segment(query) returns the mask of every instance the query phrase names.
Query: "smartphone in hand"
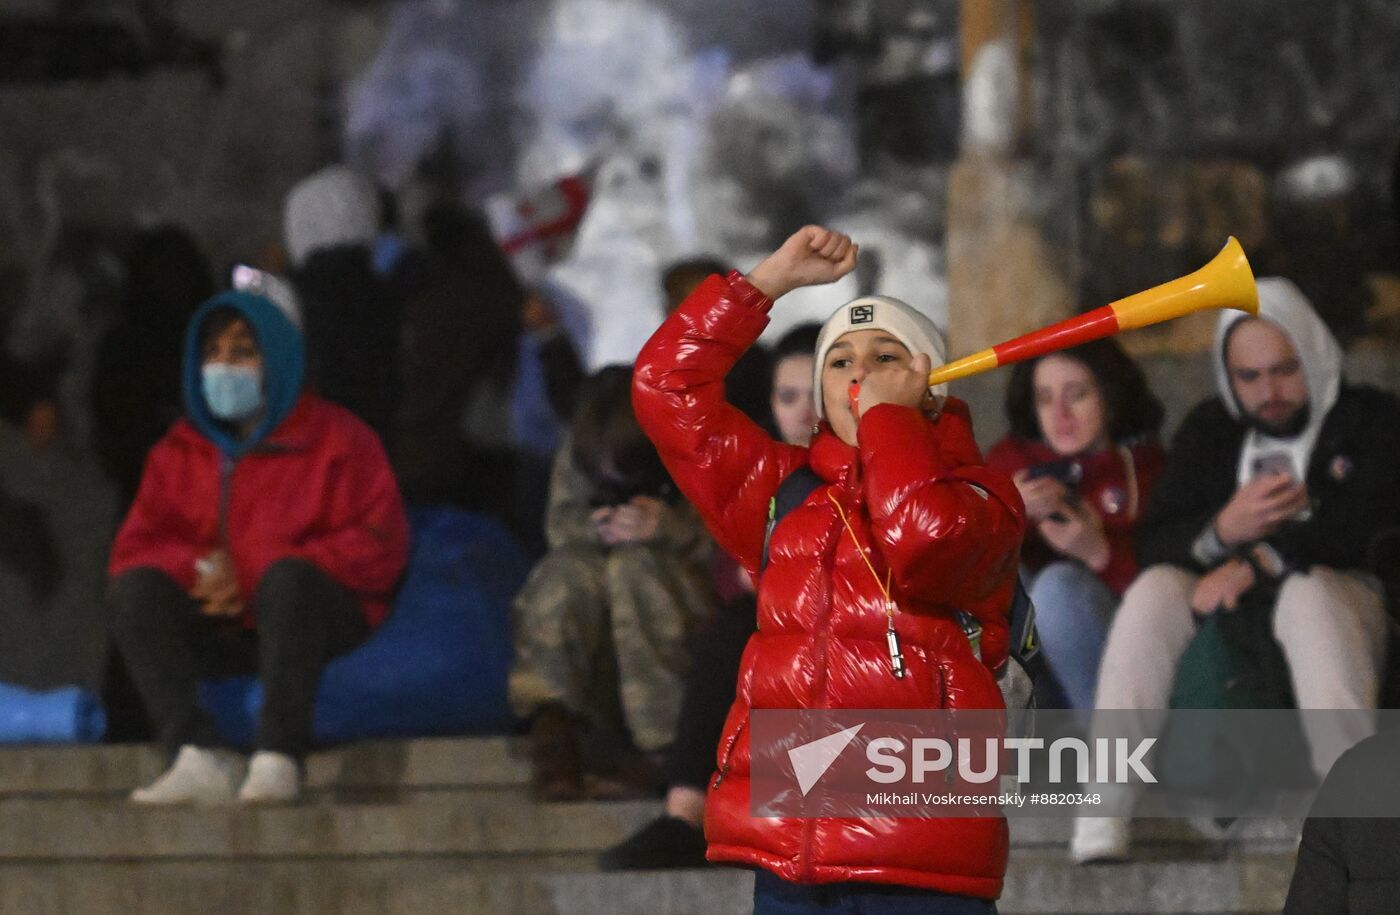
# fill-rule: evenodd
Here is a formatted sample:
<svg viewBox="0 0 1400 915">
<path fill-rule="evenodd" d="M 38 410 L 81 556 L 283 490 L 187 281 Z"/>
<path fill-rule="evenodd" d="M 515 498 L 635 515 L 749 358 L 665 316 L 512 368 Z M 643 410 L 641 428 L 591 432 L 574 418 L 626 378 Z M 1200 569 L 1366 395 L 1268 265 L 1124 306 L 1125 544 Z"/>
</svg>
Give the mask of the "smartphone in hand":
<svg viewBox="0 0 1400 915">
<path fill-rule="evenodd" d="M 1292 459 L 1288 453 L 1283 451 L 1273 451 L 1256 455 L 1253 459 L 1251 467 L 1251 478 L 1256 478 L 1267 475 L 1286 475 L 1291 477 L 1295 476 Z"/>
<path fill-rule="evenodd" d="M 1072 490 L 1083 480 L 1083 466 L 1076 460 L 1072 458 L 1061 458 L 1034 465 L 1028 468 L 1026 474 L 1026 480 L 1032 480 L 1049 477 L 1057 480 L 1068 489 Z"/>
<path fill-rule="evenodd" d="M 1076 488 L 1083 478 L 1083 466 L 1073 458 L 1061 458 L 1034 465 L 1027 469 L 1026 480 L 1033 480 L 1043 478 L 1052 478 L 1060 482 L 1066 489 L 1066 501 L 1072 503 L 1077 499 Z M 1049 520 L 1062 524 L 1068 523 L 1069 519 L 1063 512 L 1055 511 L 1047 516 Z"/>
<path fill-rule="evenodd" d="M 1297 475 L 1290 455 L 1283 451 L 1272 451 L 1259 454 L 1253 458 L 1251 466 L 1251 479 L 1256 479 L 1268 475 L 1282 475 L 1296 481 Z M 1311 520 L 1313 513 L 1311 505 L 1303 507 L 1292 519 L 1301 522 Z"/>
</svg>

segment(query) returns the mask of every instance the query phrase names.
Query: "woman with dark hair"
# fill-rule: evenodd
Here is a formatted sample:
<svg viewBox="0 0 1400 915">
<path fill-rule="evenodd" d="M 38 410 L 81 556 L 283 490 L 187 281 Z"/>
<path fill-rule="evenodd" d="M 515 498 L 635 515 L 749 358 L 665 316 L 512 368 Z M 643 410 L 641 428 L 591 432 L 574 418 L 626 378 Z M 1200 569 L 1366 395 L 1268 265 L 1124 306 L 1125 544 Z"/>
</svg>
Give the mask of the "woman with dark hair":
<svg viewBox="0 0 1400 915">
<path fill-rule="evenodd" d="M 1107 627 L 1120 596 L 1137 573 L 1133 536 L 1165 457 L 1157 438 L 1164 408 L 1150 390 L 1141 369 L 1112 340 L 1102 340 L 1016 365 L 1005 397 L 1011 432 L 988 454 L 988 466 L 1011 475 L 1024 501 L 1028 518 L 1034 525 L 1023 546 L 1023 563 L 1031 578 L 1030 591 L 1045 656 L 1070 708 L 1090 710 Z"/>
<path fill-rule="evenodd" d="M 549 548 L 514 601 L 515 660 L 508 685 L 515 712 L 529 721 L 534 795 L 541 800 L 577 799 L 584 794 L 584 736 L 595 759 L 609 754 L 608 737 L 622 725 L 637 752 L 619 772 L 620 783 L 593 792 L 606 797 L 639 788 L 653 794 L 661 789 L 660 759 L 675 735 L 692 635 L 712 613 L 714 600 L 707 573 L 711 544 L 696 513 L 681 499 L 654 448 L 637 423 L 631 405 L 631 367 L 612 366 L 589 379 L 581 391 L 571 430 L 554 463 L 545 527 Z"/>
</svg>

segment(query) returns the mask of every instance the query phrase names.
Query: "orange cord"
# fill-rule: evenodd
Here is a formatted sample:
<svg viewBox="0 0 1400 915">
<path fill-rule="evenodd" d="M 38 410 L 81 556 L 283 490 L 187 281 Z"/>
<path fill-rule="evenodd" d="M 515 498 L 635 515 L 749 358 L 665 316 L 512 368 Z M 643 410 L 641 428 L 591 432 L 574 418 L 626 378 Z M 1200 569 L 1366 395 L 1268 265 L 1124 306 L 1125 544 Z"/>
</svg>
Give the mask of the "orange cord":
<svg viewBox="0 0 1400 915">
<path fill-rule="evenodd" d="M 827 493 L 828 498 L 836 508 L 840 517 L 858 552 L 882 593 L 885 599 L 885 608 L 890 627 L 893 628 L 893 622 L 896 606 L 891 596 L 889 587 L 890 579 L 890 573 L 887 569 L 886 580 L 882 583 L 877 573 L 861 545 L 849 520 L 832 489 L 828 488 Z"/>
</svg>

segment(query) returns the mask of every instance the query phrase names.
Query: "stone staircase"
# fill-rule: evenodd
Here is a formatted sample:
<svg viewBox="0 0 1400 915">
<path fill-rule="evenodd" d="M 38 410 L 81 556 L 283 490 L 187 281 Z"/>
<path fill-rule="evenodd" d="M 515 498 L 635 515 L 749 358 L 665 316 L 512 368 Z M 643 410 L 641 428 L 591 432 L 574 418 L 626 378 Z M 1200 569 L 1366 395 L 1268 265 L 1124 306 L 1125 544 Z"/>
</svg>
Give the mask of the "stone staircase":
<svg viewBox="0 0 1400 915">
<path fill-rule="evenodd" d="M 535 805 L 524 794 L 525 767 L 511 740 L 484 738 L 373 742 L 315 755 L 309 763 L 307 802 L 283 808 L 138 809 L 122 801 L 126 791 L 159 773 L 160 761 L 151 750 L 133 747 L 27 748 L 0 750 L 0 915 L 84 915 L 88 913 L 314 915 L 353 913 L 489 913 L 611 915 L 717 915 L 750 911 L 751 877 L 731 869 L 621 874 L 596 872 L 595 855 L 656 815 L 660 804 L 647 802 Z M 1297 824 L 1274 820 L 1243 823 L 1229 843 L 1210 842 L 1185 823 L 1157 820 L 1138 823 L 1139 855 L 1133 864 L 1077 868 L 1065 861 L 1068 821 L 1041 819 L 1013 823 L 1013 857 L 1001 910 L 1006 915 L 1093 913 L 1258 913 L 1278 911 L 1292 870 Z"/>
</svg>

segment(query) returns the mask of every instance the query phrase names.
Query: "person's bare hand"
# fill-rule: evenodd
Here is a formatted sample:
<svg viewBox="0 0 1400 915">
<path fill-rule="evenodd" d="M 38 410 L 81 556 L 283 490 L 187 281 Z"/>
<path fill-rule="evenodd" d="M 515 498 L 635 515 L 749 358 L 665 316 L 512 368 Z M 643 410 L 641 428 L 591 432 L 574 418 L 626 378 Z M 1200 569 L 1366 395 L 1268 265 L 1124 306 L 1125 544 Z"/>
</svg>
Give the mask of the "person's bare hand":
<svg viewBox="0 0 1400 915">
<path fill-rule="evenodd" d="M 1078 560 L 1094 571 L 1101 571 L 1106 568 L 1111 557 L 1110 546 L 1104 528 L 1102 516 L 1091 506 L 1077 500 L 1063 499 L 1050 513 L 1059 517 L 1048 517 L 1039 523 L 1037 529 L 1042 537 L 1056 552 Z"/>
<path fill-rule="evenodd" d="M 1255 585 L 1256 577 L 1253 568 L 1243 560 L 1231 559 L 1202 577 L 1196 587 L 1191 600 L 1192 610 L 1199 615 L 1208 615 L 1222 609 L 1228 612 L 1236 610 L 1242 597 Z"/>
<path fill-rule="evenodd" d="M 868 410 L 882 403 L 891 403 L 917 408 L 923 406 L 928 392 L 928 376 L 932 365 L 928 354 L 916 354 L 910 364 L 887 363 L 866 375 L 859 385 L 858 410 L 859 416 L 864 416 Z"/>
<path fill-rule="evenodd" d="M 625 504 L 612 507 L 606 520 L 600 528 L 600 537 L 606 545 L 617 545 L 650 541 L 657 535 L 666 506 L 660 500 L 646 496 L 637 496 Z"/>
<path fill-rule="evenodd" d="M 1022 498 L 1028 519 L 1037 524 L 1044 521 L 1053 513 L 1060 511 L 1068 496 L 1068 492 L 1062 481 L 1047 475 L 1030 480 L 1028 470 L 1020 470 L 1012 478 Z"/>
<path fill-rule="evenodd" d="M 835 282 L 851 272 L 856 266 L 859 248 L 848 236 L 814 225 L 808 225 L 799 230 L 787 239 L 777 251 L 770 255 L 749 273 L 747 278 L 750 283 L 771 298 L 776 299 L 796 288 Z"/>
<path fill-rule="evenodd" d="M 233 617 L 239 615 L 244 608 L 235 569 L 226 551 L 218 550 L 202 558 L 196 566 L 196 580 L 189 596 L 201 604 L 200 609 L 204 615 L 214 617 Z"/>
<path fill-rule="evenodd" d="M 1268 474 L 1252 480 L 1237 491 L 1215 519 L 1215 531 L 1220 540 L 1229 547 L 1255 541 L 1270 535 L 1285 521 L 1295 516 L 1310 503 L 1306 487 L 1290 474 Z"/>
<path fill-rule="evenodd" d="M 243 613 L 245 606 L 241 600 L 235 598 L 230 600 L 212 601 L 200 605 L 200 612 L 205 616 L 215 618 L 235 618 Z"/>
<path fill-rule="evenodd" d="M 756 586 L 752 576 L 743 567 L 736 564 L 734 567 L 735 582 L 740 589 L 748 594 L 752 594 L 756 593 Z"/>
<path fill-rule="evenodd" d="M 608 505 L 596 508 L 590 513 L 589 518 L 599 539 L 606 543 L 608 542 L 606 538 L 610 520 L 612 515 L 615 510 L 615 506 Z"/>
<path fill-rule="evenodd" d="M 537 292 L 532 292 L 527 297 L 521 307 L 521 323 L 525 330 L 530 332 L 546 330 L 555 326 L 557 322 L 557 317 L 550 303 Z"/>
</svg>

